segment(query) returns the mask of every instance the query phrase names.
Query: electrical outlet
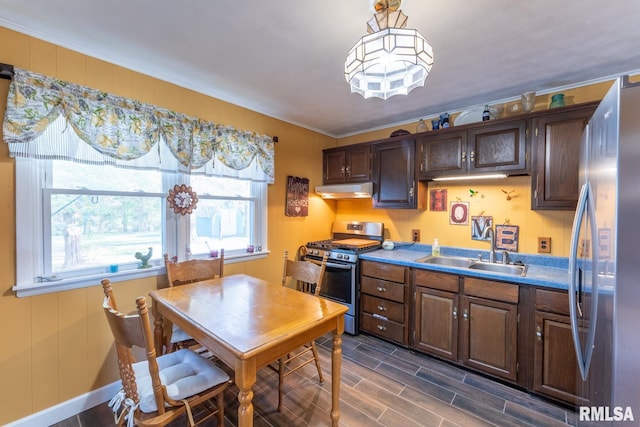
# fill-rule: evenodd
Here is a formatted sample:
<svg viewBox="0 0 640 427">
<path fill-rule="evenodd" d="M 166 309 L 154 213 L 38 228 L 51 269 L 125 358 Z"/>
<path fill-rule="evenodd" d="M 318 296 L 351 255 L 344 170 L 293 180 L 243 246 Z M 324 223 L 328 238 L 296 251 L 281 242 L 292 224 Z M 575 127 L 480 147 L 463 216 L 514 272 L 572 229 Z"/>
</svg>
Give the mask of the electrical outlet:
<svg viewBox="0 0 640 427">
<path fill-rule="evenodd" d="M 418 229 L 413 229 L 412 232 L 412 241 L 415 242 L 420 242 L 420 230 Z"/>
<path fill-rule="evenodd" d="M 549 237 L 538 237 L 538 253 L 550 253 L 551 251 L 551 238 Z"/>
</svg>

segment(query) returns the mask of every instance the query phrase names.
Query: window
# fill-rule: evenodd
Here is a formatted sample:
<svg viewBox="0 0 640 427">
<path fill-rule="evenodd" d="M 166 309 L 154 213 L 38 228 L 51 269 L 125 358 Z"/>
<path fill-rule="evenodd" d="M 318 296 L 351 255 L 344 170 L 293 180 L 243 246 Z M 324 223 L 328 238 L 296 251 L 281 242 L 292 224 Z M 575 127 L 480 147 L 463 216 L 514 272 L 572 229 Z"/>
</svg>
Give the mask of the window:
<svg viewBox="0 0 640 427">
<path fill-rule="evenodd" d="M 227 261 L 261 254 L 266 238 L 266 204 L 267 184 L 238 179 L 173 173 L 156 170 L 142 170 L 84 164 L 60 160 L 38 160 L 17 158 L 16 163 L 17 259 L 17 290 L 19 295 L 34 294 L 34 288 L 66 289 L 96 284 L 100 278 L 113 275 L 112 279 L 128 279 L 157 273 L 163 266 L 163 253 L 183 259 L 190 253 L 192 257 L 208 257 L 210 250 L 224 248 Z M 177 215 L 168 206 L 166 199 L 169 188 L 182 183 L 192 186 L 199 200 L 191 215 Z M 141 261 L 150 254 L 150 269 L 140 269 Z M 252 254 L 247 251 L 249 244 L 258 250 Z"/>
</svg>

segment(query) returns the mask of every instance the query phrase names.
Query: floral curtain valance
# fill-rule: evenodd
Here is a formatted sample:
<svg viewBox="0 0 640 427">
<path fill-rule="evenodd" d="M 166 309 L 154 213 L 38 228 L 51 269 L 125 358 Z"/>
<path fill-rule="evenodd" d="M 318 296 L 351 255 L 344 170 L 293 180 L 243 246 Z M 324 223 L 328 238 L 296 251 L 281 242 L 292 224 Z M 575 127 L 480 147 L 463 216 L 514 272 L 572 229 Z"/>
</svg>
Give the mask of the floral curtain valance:
<svg viewBox="0 0 640 427">
<path fill-rule="evenodd" d="M 274 179 L 274 144 L 271 137 L 234 129 L 151 105 L 92 89 L 25 70 L 16 68 L 9 90 L 3 128 L 4 139 L 13 157 L 51 158 L 116 165 L 116 166 L 166 169 L 161 163 L 176 164 L 175 160 L 168 163 L 161 153 L 169 153 L 177 161 L 176 171 L 187 173 L 204 173 L 222 176 L 232 176 L 272 183 Z M 64 126 L 61 133 L 44 141 L 39 137 L 53 124 L 60 126 L 60 117 L 64 117 Z M 78 147 L 78 139 L 92 148 Z M 70 128 L 74 131 L 72 136 L 66 131 Z"/>
</svg>

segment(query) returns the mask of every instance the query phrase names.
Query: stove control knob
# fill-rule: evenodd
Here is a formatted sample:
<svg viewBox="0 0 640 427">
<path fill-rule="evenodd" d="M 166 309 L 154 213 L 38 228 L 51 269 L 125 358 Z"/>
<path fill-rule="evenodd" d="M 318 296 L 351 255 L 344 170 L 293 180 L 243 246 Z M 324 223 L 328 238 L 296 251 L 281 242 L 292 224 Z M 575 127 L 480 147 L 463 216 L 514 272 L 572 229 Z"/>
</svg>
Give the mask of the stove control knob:
<svg viewBox="0 0 640 427">
<path fill-rule="evenodd" d="M 343 258 L 345 261 L 349 261 L 350 257 L 348 254 L 345 254 Z"/>
<path fill-rule="evenodd" d="M 311 250 L 311 254 L 314 255 L 318 255 L 319 253 L 320 252 L 316 249 L 312 249 L 314 250 Z"/>
<path fill-rule="evenodd" d="M 343 257 L 344 256 L 340 253 L 338 254 L 337 255 L 337 259 L 342 259 Z"/>
</svg>

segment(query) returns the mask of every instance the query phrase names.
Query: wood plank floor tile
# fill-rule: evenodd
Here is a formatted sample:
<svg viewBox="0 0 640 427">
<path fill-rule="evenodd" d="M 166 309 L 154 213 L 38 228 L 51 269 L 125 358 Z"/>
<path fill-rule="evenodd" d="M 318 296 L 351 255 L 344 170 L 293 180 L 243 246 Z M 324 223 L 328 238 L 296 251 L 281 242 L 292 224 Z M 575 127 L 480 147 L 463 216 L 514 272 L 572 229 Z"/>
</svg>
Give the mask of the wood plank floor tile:
<svg viewBox="0 0 640 427">
<path fill-rule="evenodd" d="M 576 426 L 576 416 L 572 410 L 483 376 L 368 335 L 361 334 L 357 336 L 344 335 L 340 401 L 341 416 L 340 425 L 344 427 L 402 427 L 423 426 L 446 427 L 535 426 Z M 325 335 L 317 340 L 325 382 L 320 385 L 315 365 L 308 365 L 286 378 L 283 411 L 277 412 L 277 394 L 278 380 L 276 372 L 268 368 L 259 369 L 254 390 L 254 426 L 259 427 L 287 427 L 330 426 L 331 388 L 331 335 Z M 113 415 L 106 402 L 98 406 L 61 422 L 52 427 L 113 426 Z M 225 427 L 237 426 L 237 386 L 231 385 L 225 393 Z M 184 426 L 183 418 L 173 422 L 170 427 Z M 209 420 L 204 427 L 216 427 L 216 420 Z M 222 366 L 233 377 L 229 369 Z"/>
</svg>

